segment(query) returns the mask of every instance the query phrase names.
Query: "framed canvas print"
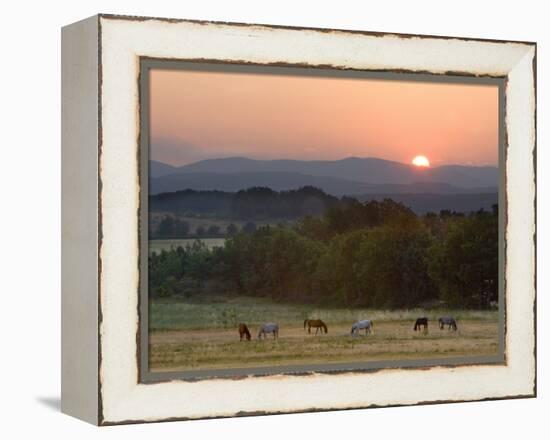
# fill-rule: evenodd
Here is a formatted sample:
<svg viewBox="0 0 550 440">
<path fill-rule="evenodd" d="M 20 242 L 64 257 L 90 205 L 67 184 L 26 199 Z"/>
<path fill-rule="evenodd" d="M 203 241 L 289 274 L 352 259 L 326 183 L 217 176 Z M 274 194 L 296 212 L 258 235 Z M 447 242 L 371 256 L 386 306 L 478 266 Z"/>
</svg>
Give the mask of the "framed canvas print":
<svg viewBox="0 0 550 440">
<path fill-rule="evenodd" d="M 536 396 L 535 271 L 536 47 L 535 43 L 101 15 L 62 28 L 62 411 L 99 425 L 529 397 Z"/>
</svg>

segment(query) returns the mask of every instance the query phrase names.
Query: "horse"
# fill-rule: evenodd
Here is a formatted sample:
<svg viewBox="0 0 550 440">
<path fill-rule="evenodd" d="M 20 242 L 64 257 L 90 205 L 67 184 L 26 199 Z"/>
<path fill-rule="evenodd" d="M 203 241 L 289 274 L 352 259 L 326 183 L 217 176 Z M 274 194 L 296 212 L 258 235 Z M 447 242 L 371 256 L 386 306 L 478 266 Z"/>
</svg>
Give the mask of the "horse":
<svg viewBox="0 0 550 440">
<path fill-rule="evenodd" d="M 445 325 L 448 325 L 448 329 L 451 330 L 457 331 L 457 326 L 456 322 L 454 318 L 449 316 L 447 316 L 439 318 L 439 327 L 440 329 L 444 329 Z"/>
<path fill-rule="evenodd" d="M 421 327 L 423 327 L 423 331 L 426 332 L 428 331 L 428 318 L 424 317 L 420 317 L 422 318 L 417 318 L 414 327 L 414 331 L 420 331 Z"/>
<path fill-rule="evenodd" d="M 246 324 L 240 322 L 238 330 L 239 331 L 240 341 L 242 341 L 244 336 L 245 338 L 246 336 L 246 340 L 249 341 L 251 340 L 251 335 L 249 330 Z"/>
<path fill-rule="evenodd" d="M 365 329 L 365 335 L 369 334 L 374 331 L 374 324 L 372 320 L 362 320 L 353 324 L 351 328 L 351 334 L 352 336 L 359 335 L 359 331 L 362 329 Z"/>
<path fill-rule="evenodd" d="M 269 333 L 273 333 L 273 335 L 274 339 L 278 339 L 279 325 L 276 323 L 265 323 L 261 325 L 258 335 L 258 339 L 262 339 L 262 334 L 264 338 L 266 340 L 268 332 Z"/>
<path fill-rule="evenodd" d="M 315 335 L 318 335 L 317 334 L 320 328 L 321 329 L 321 333 L 328 333 L 328 329 L 326 325 L 322 320 L 318 319 L 308 319 L 304 320 L 304 331 L 307 325 L 308 334 L 312 333 L 311 332 L 311 327 L 315 327 L 316 331 Z"/>
</svg>

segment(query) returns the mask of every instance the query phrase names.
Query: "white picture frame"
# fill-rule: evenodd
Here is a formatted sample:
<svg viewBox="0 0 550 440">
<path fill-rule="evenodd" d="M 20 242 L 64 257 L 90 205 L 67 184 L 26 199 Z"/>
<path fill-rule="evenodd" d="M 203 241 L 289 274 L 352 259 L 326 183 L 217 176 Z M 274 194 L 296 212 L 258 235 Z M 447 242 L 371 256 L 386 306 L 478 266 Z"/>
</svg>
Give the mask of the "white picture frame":
<svg viewBox="0 0 550 440">
<path fill-rule="evenodd" d="M 63 28 L 62 37 L 62 411 L 97 425 L 358 408 L 527 397 L 536 396 L 535 270 L 536 198 L 536 45 L 531 43 L 304 28 L 297 28 L 104 15 L 98 15 Z M 140 223 L 140 109 L 139 80 L 141 59 L 188 60 L 391 72 L 502 78 L 505 82 L 505 259 L 504 263 L 505 339 L 505 362 L 497 365 L 456 365 L 341 372 L 337 374 L 269 375 L 194 381 L 176 380 L 142 383 L 140 377 Z"/>
</svg>

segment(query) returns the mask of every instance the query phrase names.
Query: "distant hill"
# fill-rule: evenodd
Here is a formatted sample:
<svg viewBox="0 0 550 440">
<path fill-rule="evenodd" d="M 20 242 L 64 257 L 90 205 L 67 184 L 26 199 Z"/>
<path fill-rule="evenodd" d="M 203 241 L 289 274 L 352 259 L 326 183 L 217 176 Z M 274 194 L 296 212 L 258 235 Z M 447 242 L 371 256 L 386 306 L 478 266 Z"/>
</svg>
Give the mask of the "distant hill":
<svg viewBox="0 0 550 440">
<path fill-rule="evenodd" d="M 160 177 L 165 175 L 177 172 L 178 168 L 158 161 L 150 160 L 149 163 L 149 178 L 155 178 Z"/>
<path fill-rule="evenodd" d="M 418 182 L 442 183 L 461 188 L 496 187 L 498 183 L 498 168 L 455 165 L 425 168 L 420 168 L 407 164 L 375 158 L 365 158 L 351 157 L 339 160 L 329 161 L 269 160 L 256 160 L 240 157 L 209 159 L 178 167 L 172 174 L 210 173 L 215 174 L 256 173 L 276 172 L 295 173 L 311 176 L 329 177 L 364 183 L 377 184 L 410 184 Z"/>
<path fill-rule="evenodd" d="M 156 194 L 187 189 L 200 190 L 214 190 L 234 192 L 245 188 L 256 187 L 267 187 L 277 191 L 283 191 L 308 186 L 316 187 L 331 195 L 338 196 L 360 194 L 411 194 L 424 193 L 443 194 L 496 192 L 496 188 L 459 188 L 446 183 L 434 182 L 417 182 L 409 184 L 376 184 L 331 177 L 307 175 L 295 172 L 281 172 L 268 171 L 264 172 L 228 172 L 224 173 L 202 172 L 187 172 L 170 174 L 150 179 L 149 194 Z"/>
</svg>

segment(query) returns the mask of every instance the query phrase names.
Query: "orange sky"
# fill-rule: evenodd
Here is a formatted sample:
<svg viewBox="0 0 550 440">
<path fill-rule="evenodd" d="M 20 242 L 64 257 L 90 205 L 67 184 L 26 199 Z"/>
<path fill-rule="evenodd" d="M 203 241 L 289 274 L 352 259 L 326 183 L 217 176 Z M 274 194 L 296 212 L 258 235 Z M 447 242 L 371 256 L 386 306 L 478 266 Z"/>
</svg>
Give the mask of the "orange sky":
<svg viewBox="0 0 550 440">
<path fill-rule="evenodd" d="M 415 155 L 422 154 L 429 158 L 432 165 L 449 164 L 498 165 L 498 87 L 494 85 L 476 85 L 339 78 L 154 69 L 150 76 L 151 159 L 177 165 L 215 157 L 240 156 L 261 159 L 339 159 L 350 156 L 375 157 L 409 163 Z"/>
</svg>

